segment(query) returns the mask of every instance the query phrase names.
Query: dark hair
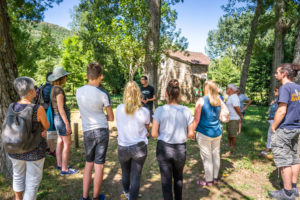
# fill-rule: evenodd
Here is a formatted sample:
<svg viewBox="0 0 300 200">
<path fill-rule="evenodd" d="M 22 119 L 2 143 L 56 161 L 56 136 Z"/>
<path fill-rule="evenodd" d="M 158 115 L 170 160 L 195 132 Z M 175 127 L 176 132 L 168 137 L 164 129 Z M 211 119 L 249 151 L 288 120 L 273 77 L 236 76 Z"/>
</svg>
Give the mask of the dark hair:
<svg viewBox="0 0 300 200">
<path fill-rule="evenodd" d="M 291 63 L 284 63 L 279 65 L 280 71 L 282 73 L 286 72 L 287 76 L 288 79 L 293 80 L 295 76 L 296 78 L 297 74 L 297 71 L 300 70 L 300 65 Z"/>
<path fill-rule="evenodd" d="M 93 80 L 97 79 L 98 77 L 102 75 L 102 67 L 99 63 L 95 62 L 93 62 L 87 65 L 87 75 L 88 79 Z"/>
<path fill-rule="evenodd" d="M 143 78 L 146 80 L 148 80 L 147 76 L 143 75 L 143 76 L 140 77 Z"/>
<path fill-rule="evenodd" d="M 46 81 L 48 81 L 49 82 L 48 78 L 52 73 L 53 72 L 48 72 L 46 75 Z"/>
<path fill-rule="evenodd" d="M 169 81 L 166 91 L 168 95 L 169 101 L 174 101 L 178 102 L 179 100 L 180 93 L 180 89 L 178 80 L 174 79 L 173 79 Z"/>
<path fill-rule="evenodd" d="M 275 90 L 280 90 L 278 89 L 282 86 L 280 85 L 276 85 L 275 88 Z"/>
</svg>

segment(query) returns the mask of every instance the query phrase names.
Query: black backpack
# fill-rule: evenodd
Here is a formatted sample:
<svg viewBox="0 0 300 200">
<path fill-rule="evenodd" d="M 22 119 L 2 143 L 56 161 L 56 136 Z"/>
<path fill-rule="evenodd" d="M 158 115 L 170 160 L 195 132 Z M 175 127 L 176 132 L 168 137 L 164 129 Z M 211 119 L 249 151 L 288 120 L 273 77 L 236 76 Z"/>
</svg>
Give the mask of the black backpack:
<svg viewBox="0 0 300 200">
<path fill-rule="evenodd" d="M 28 152 L 34 150 L 38 146 L 41 141 L 42 137 L 41 138 L 42 127 L 40 123 L 36 121 L 33 121 L 33 113 L 34 109 L 38 110 L 38 106 L 31 104 L 27 105 L 24 110 L 20 112 L 16 112 L 13 110 L 15 103 L 11 103 L 9 107 L 7 113 L 6 118 L 2 126 L 2 139 L 4 148 L 7 153 L 17 153 L 19 154 Z"/>
<path fill-rule="evenodd" d="M 47 85 L 43 85 L 39 86 L 36 90 L 36 96 L 33 102 L 35 104 L 40 105 L 44 107 L 45 111 L 47 111 L 49 106 L 49 102 L 45 101 L 44 96 L 46 95 L 43 92 L 45 87 L 49 86 Z"/>
</svg>

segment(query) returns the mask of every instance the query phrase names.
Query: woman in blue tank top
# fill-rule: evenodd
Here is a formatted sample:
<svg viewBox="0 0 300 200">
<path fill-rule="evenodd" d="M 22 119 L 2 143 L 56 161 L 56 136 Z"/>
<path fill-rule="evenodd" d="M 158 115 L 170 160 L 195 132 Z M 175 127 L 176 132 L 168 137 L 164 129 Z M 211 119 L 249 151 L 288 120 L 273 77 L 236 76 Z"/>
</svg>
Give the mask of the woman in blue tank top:
<svg viewBox="0 0 300 200">
<path fill-rule="evenodd" d="M 221 103 L 224 104 L 224 103 L 220 98 L 218 94 L 218 89 L 217 84 L 213 81 L 210 80 L 205 82 L 204 87 L 204 97 L 200 98 L 197 102 L 195 108 L 195 113 L 194 128 L 197 132 L 197 141 L 200 148 L 200 155 L 202 159 L 204 167 L 205 175 L 205 180 L 199 181 L 197 183 L 203 186 L 210 186 L 215 183 L 217 183 L 219 170 L 220 166 L 220 144 L 222 132 L 222 126 L 219 118 L 221 107 Z"/>
</svg>

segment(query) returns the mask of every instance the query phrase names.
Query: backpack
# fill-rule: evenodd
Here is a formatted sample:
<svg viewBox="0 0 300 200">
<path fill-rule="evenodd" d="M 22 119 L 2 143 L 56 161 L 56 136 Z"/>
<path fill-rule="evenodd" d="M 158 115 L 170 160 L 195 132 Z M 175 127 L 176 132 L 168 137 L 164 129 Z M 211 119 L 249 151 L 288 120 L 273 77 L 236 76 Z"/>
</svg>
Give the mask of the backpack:
<svg viewBox="0 0 300 200">
<path fill-rule="evenodd" d="M 2 126 L 2 139 L 4 148 L 7 152 L 12 154 L 16 153 L 19 154 L 28 152 L 34 150 L 38 145 L 41 141 L 41 134 L 42 128 L 40 123 L 36 121 L 33 121 L 33 110 L 38 108 L 38 106 L 31 104 L 27 105 L 23 111 L 17 112 L 13 110 L 15 103 L 11 103 L 9 107 L 7 113 L 6 118 Z"/>
<path fill-rule="evenodd" d="M 50 100 L 48 108 L 46 113 L 49 124 L 49 128 L 48 131 L 54 131 L 56 130 L 54 124 L 54 118 L 52 106 L 51 95 L 53 87 L 52 87 L 50 91 Z"/>
<path fill-rule="evenodd" d="M 46 111 L 47 111 L 50 103 L 49 101 L 51 92 L 49 93 L 44 93 L 44 91 L 47 87 L 51 87 L 50 92 L 52 88 L 52 85 L 49 85 L 45 84 L 40 86 L 39 86 L 36 91 L 36 96 L 34 102 L 34 104 L 38 104 L 43 106 L 45 110 Z"/>
</svg>

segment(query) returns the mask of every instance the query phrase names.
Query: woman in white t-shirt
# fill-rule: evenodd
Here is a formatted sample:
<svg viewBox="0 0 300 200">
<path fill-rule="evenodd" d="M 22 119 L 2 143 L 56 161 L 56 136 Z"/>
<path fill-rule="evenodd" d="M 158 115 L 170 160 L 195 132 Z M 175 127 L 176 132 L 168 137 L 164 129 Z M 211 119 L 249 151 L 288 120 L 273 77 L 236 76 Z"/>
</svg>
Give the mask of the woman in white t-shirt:
<svg viewBox="0 0 300 200">
<path fill-rule="evenodd" d="M 147 129 L 150 122 L 150 114 L 147 108 L 142 107 L 141 102 L 141 92 L 136 82 L 130 81 L 126 85 L 123 97 L 123 103 L 118 106 L 116 110 L 116 116 L 118 135 L 118 158 L 121 165 L 122 170 L 123 198 L 134 200 L 138 198 L 140 183 L 140 178 L 144 162 L 147 156 L 147 146 L 148 142 L 147 135 L 148 134 Z"/>
</svg>

